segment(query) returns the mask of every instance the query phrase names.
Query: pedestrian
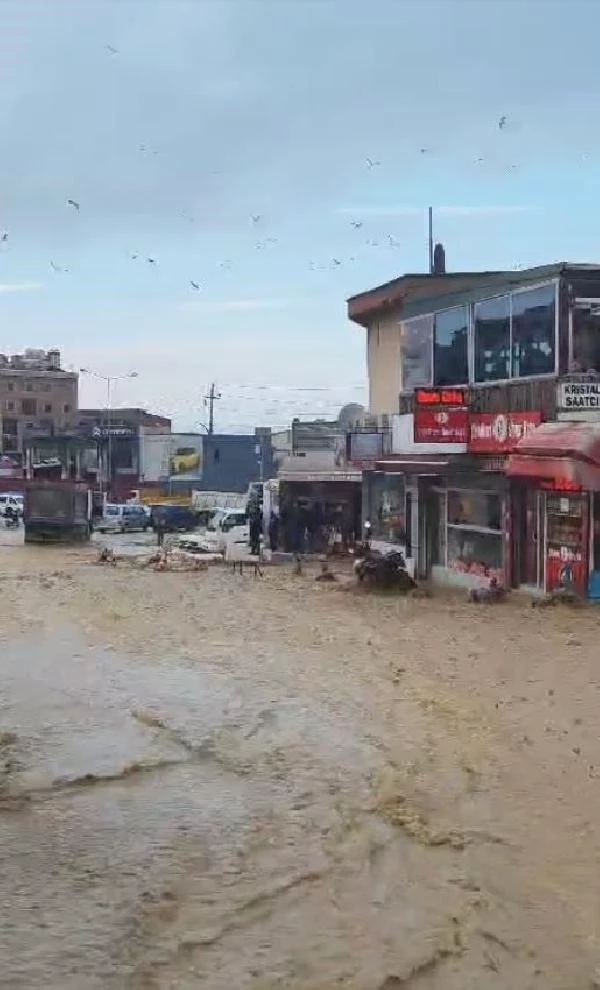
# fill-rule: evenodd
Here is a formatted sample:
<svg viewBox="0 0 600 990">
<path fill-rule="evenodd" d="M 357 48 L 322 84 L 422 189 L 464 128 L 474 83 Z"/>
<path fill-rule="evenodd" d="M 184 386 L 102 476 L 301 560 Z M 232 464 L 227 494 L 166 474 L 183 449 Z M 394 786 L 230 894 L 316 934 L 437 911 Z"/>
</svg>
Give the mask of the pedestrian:
<svg viewBox="0 0 600 990">
<path fill-rule="evenodd" d="M 260 556 L 260 539 L 262 527 L 262 515 L 259 503 L 253 500 L 249 506 L 249 535 L 250 551 L 253 556 Z"/>
<path fill-rule="evenodd" d="M 279 528 L 279 518 L 276 512 L 272 511 L 270 515 L 269 524 L 269 538 L 270 548 L 272 552 L 276 552 L 278 548 Z"/>
<path fill-rule="evenodd" d="M 166 522 L 163 513 L 159 511 L 157 515 L 156 526 L 157 541 L 157 545 L 159 548 L 163 546 L 166 529 Z"/>
</svg>

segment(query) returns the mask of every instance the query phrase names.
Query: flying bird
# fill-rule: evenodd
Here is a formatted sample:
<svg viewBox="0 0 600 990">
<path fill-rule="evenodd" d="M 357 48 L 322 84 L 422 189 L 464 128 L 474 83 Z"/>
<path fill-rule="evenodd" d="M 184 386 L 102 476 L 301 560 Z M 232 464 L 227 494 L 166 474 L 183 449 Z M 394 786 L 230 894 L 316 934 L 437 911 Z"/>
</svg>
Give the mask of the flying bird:
<svg viewBox="0 0 600 990">
<path fill-rule="evenodd" d="M 252 215 L 251 219 L 253 224 L 255 225 L 260 222 L 261 218 L 261 215 Z"/>
<path fill-rule="evenodd" d="M 77 202 L 72 199 L 67 199 L 67 205 L 68 205 L 72 206 L 78 213 L 80 210 L 80 203 Z"/>
<path fill-rule="evenodd" d="M 370 158 L 366 158 L 365 160 L 366 164 L 369 169 L 372 169 L 376 167 L 381 166 L 382 162 L 378 160 L 374 160 Z"/>
<path fill-rule="evenodd" d="M 109 44 L 105 45 L 107 51 L 112 55 L 116 55 L 118 53 L 118 49 Z"/>
<path fill-rule="evenodd" d="M 149 264 L 155 264 L 157 260 L 151 257 L 147 257 L 146 260 Z"/>
<path fill-rule="evenodd" d="M 355 229 L 359 229 L 363 226 L 363 222 L 358 220 L 352 220 L 351 222 L 351 226 Z"/>
<path fill-rule="evenodd" d="M 6 232 L 3 232 L 0 238 L 0 241 L 3 243 L 7 242 L 8 238 L 8 232 L 4 231 Z"/>
<path fill-rule="evenodd" d="M 195 291 L 199 291 L 200 289 L 200 284 L 194 281 L 195 280 L 190 280 L 190 284 Z"/>
<path fill-rule="evenodd" d="M 483 163 L 484 159 L 481 157 L 474 159 L 474 164 L 478 165 L 482 163 Z"/>
<path fill-rule="evenodd" d="M 498 126 L 500 130 L 501 130 L 505 129 L 507 122 L 507 115 L 502 115 L 498 123 Z"/>
<path fill-rule="evenodd" d="M 423 148 L 420 148 L 420 154 L 422 155 L 426 154 L 430 152 L 430 149 L 425 147 L 421 147 Z"/>
<path fill-rule="evenodd" d="M 139 256 L 138 254 L 132 254 L 131 256 L 131 260 L 137 260 Z"/>
<path fill-rule="evenodd" d="M 333 258 L 332 261 L 332 265 L 333 267 L 337 267 L 341 265 L 342 263 L 339 259 L 335 258 Z"/>
<path fill-rule="evenodd" d="M 58 272 L 68 272 L 68 269 L 57 265 L 51 260 L 49 263 L 53 271 Z"/>
</svg>

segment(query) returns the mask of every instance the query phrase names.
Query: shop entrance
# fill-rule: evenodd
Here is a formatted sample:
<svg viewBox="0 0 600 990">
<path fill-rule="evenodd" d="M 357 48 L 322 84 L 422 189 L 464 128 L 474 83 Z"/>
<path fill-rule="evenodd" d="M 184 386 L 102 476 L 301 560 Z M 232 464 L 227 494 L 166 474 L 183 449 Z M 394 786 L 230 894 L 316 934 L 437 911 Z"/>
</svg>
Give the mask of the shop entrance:
<svg viewBox="0 0 600 990">
<path fill-rule="evenodd" d="M 525 586 L 539 589 L 543 586 L 544 578 L 543 555 L 543 526 L 541 493 L 531 485 L 515 484 L 512 494 L 513 518 L 513 566 L 512 570 L 514 587 Z"/>
</svg>

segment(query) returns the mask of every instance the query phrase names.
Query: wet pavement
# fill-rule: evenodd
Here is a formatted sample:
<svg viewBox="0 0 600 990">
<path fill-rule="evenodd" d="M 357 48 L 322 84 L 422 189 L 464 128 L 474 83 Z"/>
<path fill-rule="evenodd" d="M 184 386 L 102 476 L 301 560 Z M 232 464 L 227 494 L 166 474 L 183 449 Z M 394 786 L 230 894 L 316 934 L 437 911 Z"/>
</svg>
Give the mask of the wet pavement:
<svg viewBox="0 0 600 990">
<path fill-rule="evenodd" d="M 595 864 L 600 851 L 595 823 L 600 811 L 600 742 L 597 728 L 596 613 L 532 610 L 526 601 L 485 610 L 451 597 L 429 600 L 374 599 L 339 586 L 319 587 L 310 571 L 297 579 L 286 568 L 269 568 L 263 580 L 217 568 L 188 574 L 141 572 L 126 558 L 115 569 L 95 565 L 96 551 L 18 547 L 3 548 L 0 588 L 0 891 L 6 922 L 0 929 L 0 987 L 129 990 L 188 990 L 195 987 L 312 990 L 343 986 L 354 990 L 588 987 L 599 964 Z"/>
</svg>

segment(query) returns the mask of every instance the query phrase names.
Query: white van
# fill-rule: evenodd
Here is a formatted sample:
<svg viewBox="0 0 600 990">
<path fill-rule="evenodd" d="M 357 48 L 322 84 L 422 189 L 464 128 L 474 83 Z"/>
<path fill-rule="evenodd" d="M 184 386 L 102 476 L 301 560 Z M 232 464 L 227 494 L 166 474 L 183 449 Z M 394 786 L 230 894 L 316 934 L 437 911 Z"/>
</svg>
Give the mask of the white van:
<svg viewBox="0 0 600 990">
<path fill-rule="evenodd" d="M 203 538 L 203 543 L 206 548 L 217 552 L 224 553 L 227 546 L 233 544 L 249 544 L 249 524 L 245 510 L 217 508 L 207 525 L 206 532 Z"/>
<path fill-rule="evenodd" d="M 118 532 L 145 531 L 151 527 L 151 520 L 147 510 L 143 505 L 119 504 L 106 503 L 102 517 L 94 527 L 101 533 Z"/>
</svg>

